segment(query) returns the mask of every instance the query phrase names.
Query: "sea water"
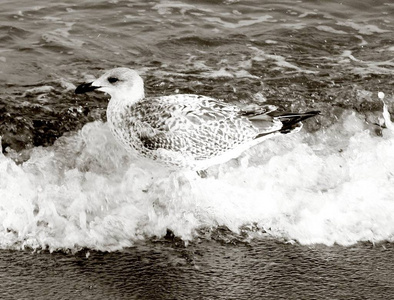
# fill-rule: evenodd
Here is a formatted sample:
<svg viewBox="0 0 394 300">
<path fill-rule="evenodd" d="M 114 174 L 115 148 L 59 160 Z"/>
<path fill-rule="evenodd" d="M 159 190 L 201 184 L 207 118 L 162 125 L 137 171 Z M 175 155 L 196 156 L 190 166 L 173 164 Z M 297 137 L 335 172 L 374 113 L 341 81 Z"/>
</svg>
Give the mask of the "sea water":
<svg viewBox="0 0 394 300">
<path fill-rule="evenodd" d="M 239 259 L 249 246 L 258 257 L 269 264 L 279 260 L 279 266 L 290 266 L 293 262 L 283 258 L 294 250 L 301 257 L 340 257 L 341 265 L 348 266 L 347 249 L 355 249 L 354 259 L 362 265 L 363 257 L 374 257 L 361 243 L 382 244 L 390 250 L 394 236 L 394 136 L 391 116 L 394 110 L 393 85 L 393 4 L 389 1 L 343 1 L 339 3 L 308 1 L 169 1 L 71 1 L 56 2 L 2 1 L 0 16 L 0 81 L 2 85 L 0 101 L 0 131 L 3 152 L 0 156 L 0 248 L 4 250 L 66 252 L 92 254 L 92 268 L 102 252 L 124 251 L 107 257 L 122 259 L 135 255 L 145 257 L 144 266 L 157 267 L 152 251 L 167 251 L 160 248 L 170 240 L 170 247 L 184 246 L 179 255 L 187 251 L 204 254 L 202 259 L 174 259 L 197 277 L 209 269 L 207 256 L 225 266 L 227 256 Z M 248 150 L 238 158 L 208 169 L 204 178 L 187 171 L 174 172 L 125 151 L 112 136 L 106 123 L 107 96 L 95 94 L 77 96 L 72 92 L 77 84 L 94 79 L 105 70 L 117 66 L 135 68 L 144 79 L 147 96 L 192 93 L 215 97 L 235 105 L 273 105 L 284 111 L 321 110 L 321 115 L 306 121 L 302 130 L 294 134 L 278 136 Z M 377 274 L 365 270 L 357 290 L 361 296 L 360 287 Z M 20 260 L 27 262 L 31 259 L 14 255 L 4 254 L 5 261 Z M 389 265 L 391 261 L 383 251 L 379 265 Z M 274 273 L 266 269 L 252 278 Z M 284 295 L 278 283 L 274 289 L 278 295 Z M 271 261 L 267 256 L 270 250 L 276 258 Z M 183 285 L 182 289 L 190 291 L 191 285 Z M 244 275 L 251 270 L 239 268 Z M 249 256 L 245 264 L 255 261 Z M 228 276 L 227 285 L 235 278 Z M 301 285 L 309 280 L 303 277 Z"/>
</svg>

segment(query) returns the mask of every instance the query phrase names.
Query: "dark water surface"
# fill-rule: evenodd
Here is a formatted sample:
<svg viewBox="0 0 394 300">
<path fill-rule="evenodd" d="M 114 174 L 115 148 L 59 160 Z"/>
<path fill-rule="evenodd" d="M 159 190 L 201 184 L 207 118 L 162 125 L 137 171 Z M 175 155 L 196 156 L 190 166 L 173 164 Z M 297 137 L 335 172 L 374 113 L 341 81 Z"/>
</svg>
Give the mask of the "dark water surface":
<svg viewBox="0 0 394 300">
<path fill-rule="evenodd" d="M 215 242 L 200 241 L 185 248 L 173 242 L 154 242 L 144 243 L 120 252 L 105 253 L 85 250 L 74 255 L 59 253 L 34 253 L 23 251 L 1 251 L 1 267 L 8 270 L 7 275 L 1 275 L 2 299 L 389 299 L 393 296 L 394 280 L 392 272 L 394 253 L 392 244 L 385 243 L 377 245 L 361 244 L 348 247 L 304 246 L 288 244 L 268 239 L 247 244 L 226 244 Z"/>
<path fill-rule="evenodd" d="M 394 296 L 393 257 L 394 225 L 394 125 L 390 118 L 394 111 L 394 4 L 390 1 L 256 1 L 186 1 L 159 0 L 149 1 L 51 1 L 3 0 L 0 4 L 0 130 L 2 149 L 0 161 L 0 299 L 370 299 L 390 299 Z M 179 93 L 195 93 L 219 98 L 238 105 L 276 105 L 280 111 L 322 110 L 322 116 L 306 121 L 301 132 L 269 140 L 247 151 L 239 158 L 207 170 L 206 179 L 184 173 L 170 174 L 167 170 L 152 166 L 125 152 L 112 137 L 106 124 L 107 95 L 74 96 L 75 85 L 92 79 L 107 69 L 120 66 L 135 68 L 145 80 L 146 94 L 152 96 Z M 384 92 L 384 105 L 377 92 Z"/>
</svg>

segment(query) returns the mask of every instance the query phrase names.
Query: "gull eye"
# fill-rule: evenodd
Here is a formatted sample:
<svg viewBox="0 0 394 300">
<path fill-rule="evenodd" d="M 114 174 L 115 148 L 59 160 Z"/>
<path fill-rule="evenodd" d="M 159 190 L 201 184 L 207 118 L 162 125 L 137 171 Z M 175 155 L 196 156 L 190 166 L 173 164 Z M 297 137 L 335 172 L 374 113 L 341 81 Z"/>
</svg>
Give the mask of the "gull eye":
<svg viewBox="0 0 394 300">
<path fill-rule="evenodd" d="M 109 77 L 108 80 L 110 83 L 114 83 L 118 81 L 119 81 L 119 79 L 115 77 Z"/>
</svg>

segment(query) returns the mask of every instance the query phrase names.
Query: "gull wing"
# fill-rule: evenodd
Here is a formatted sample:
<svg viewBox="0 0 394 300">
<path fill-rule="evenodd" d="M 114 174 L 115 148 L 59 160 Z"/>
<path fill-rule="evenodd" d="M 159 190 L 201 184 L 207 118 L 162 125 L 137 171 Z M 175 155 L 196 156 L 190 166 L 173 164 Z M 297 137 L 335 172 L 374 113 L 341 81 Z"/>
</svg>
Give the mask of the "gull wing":
<svg viewBox="0 0 394 300">
<path fill-rule="evenodd" d="M 246 118 L 257 128 L 259 132 L 256 137 L 274 132 L 275 132 L 281 129 L 283 125 L 281 121 L 272 115 L 277 109 L 277 107 L 273 105 L 258 106 L 256 105 L 251 105 L 244 108 L 240 111 L 240 115 Z"/>
<path fill-rule="evenodd" d="M 146 148 L 151 150 L 155 150 L 160 148 L 188 153 L 197 158 L 205 158 L 225 151 L 254 138 L 260 132 L 247 118 L 242 116 L 241 110 L 237 107 L 209 97 L 193 95 L 174 95 L 155 98 L 145 99 L 132 107 L 132 115 L 134 127 L 138 137 Z"/>
<path fill-rule="evenodd" d="M 171 131 L 190 129 L 193 127 L 212 122 L 223 120 L 230 121 L 238 116 L 240 110 L 235 106 L 229 105 L 221 101 L 209 97 L 194 95 L 184 95 L 180 95 L 166 96 L 154 98 L 147 98 L 133 106 L 134 115 L 137 119 L 153 129 L 166 132 Z"/>
</svg>

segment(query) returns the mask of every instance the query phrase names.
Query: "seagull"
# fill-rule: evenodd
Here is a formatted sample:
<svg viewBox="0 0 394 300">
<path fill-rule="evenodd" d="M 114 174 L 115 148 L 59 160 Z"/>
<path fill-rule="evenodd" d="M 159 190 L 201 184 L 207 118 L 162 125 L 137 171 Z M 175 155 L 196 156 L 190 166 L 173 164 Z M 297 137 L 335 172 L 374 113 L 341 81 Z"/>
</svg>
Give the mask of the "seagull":
<svg viewBox="0 0 394 300">
<path fill-rule="evenodd" d="M 75 91 L 76 95 L 94 91 L 99 91 L 109 94 L 110 98 L 107 109 L 107 120 L 111 131 L 115 137 L 129 151 L 136 150 L 140 155 L 177 169 L 182 168 L 198 171 L 203 171 L 213 165 L 221 164 L 239 156 L 243 152 L 266 139 L 274 136 L 297 131 L 301 128 L 303 120 L 318 115 L 320 111 L 311 111 L 304 113 L 277 113 L 272 106 L 242 109 L 237 106 L 206 96 L 190 94 L 179 94 L 156 97 L 145 97 L 143 80 L 136 71 L 128 68 L 115 68 L 106 72 L 95 81 L 79 85 Z"/>
</svg>

